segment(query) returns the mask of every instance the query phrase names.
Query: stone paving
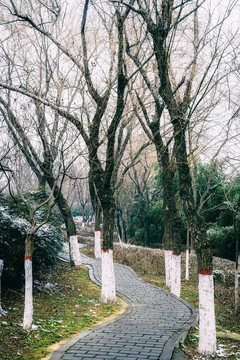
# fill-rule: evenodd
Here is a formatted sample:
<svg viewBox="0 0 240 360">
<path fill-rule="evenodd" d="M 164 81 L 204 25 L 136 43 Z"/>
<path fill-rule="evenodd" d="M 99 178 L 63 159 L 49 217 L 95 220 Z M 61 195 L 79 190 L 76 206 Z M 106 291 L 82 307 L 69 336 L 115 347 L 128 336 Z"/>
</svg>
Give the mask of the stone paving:
<svg viewBox="0 0 240 360">
<path fill-rule="evenodd" d="M 98 326 L 81 334 L 58 350 L 51 358 L 51 360 L 87 360 L 91 359 L 102 360 L 171 360 L 174 348 L 181 338 L 197 320 L 197 310 L 189 304 L 182 300 L 177 298 L 168 292 L 143 281 L 135 273 L 131 268 L 119 264 L 115 264 L 116 287 L 118 294 L 123 295 L 130 304 L 128 311 L 114 321 L 102 326 Z M 83 264 L 88 265 L 90 269 L 90 277 L 95 283 L 100 284 L 101 278 L 101 261 L 89 258 L 82 254 Z"/>
</svg>

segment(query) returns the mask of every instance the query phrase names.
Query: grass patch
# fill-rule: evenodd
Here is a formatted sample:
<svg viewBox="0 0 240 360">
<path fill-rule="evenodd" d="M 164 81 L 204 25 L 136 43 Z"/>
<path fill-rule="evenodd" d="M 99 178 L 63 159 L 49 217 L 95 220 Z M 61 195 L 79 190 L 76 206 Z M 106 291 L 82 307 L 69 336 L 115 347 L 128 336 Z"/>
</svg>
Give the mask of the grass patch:
<svg viewBox="0 0 240 360">
<path fill-rule="evenodd" d="M 24 298 L 24 292 L 9 290 L 4 292 L 2 296 L 2 303 L 4 310 L 8 311 L 7 317 L 0 317 L 0 359 L 11 360 L 17 360 L 22 359 L 27 360 L 40 359 L 47 354 L 49 345 L 58 342 L 63 339 L 69 339 L 79 332 L 103 322 L 104 319 L 120 311 L 123 303 L 119 298 L 117 304 L 101 304 L 100 299 L 101 291 L 99 287 L 90 281 L 87 268 L 71 268 L 67 263 L 59 262 L 52 272 L 38 283 L 38 286 L 34 288 L 34 319 L 33 323 L 39 327 L 35 330 L 23 330 L 21 326 L 23 316 Z"/>
</svg>

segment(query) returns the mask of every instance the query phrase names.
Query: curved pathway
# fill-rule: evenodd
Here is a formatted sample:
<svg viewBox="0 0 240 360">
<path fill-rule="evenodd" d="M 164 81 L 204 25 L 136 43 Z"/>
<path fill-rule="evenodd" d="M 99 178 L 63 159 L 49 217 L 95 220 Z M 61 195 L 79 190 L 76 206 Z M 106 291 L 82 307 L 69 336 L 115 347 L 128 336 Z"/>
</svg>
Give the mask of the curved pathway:
<svg viewBox="0 0 240 360">
<path fill-rule="evenodd" d="M 118 294 L 132 303 L 124 314 L 107 324 L 98 326 L 90 330 L 85 331 L 81 334 L 67 343 L 56 352 L 51 358 L 51 360 L 88 360 L 92 359 L 101 360 L 165 360 L 171 359 L 174 348 L 181 338 L 197 320 L 197 310 L 185 301 L 177 298 L 168 292 L 162 289 L 145 282 L 135 274 L 131 268 L 119 264 L 115 264 L 116 287 Z M 96 283 L 100 285 L 101 277 L 101 261 L 90 258 L 82 255 L 83 264 L 89 266 L 91 279 Z"/>
</svg>

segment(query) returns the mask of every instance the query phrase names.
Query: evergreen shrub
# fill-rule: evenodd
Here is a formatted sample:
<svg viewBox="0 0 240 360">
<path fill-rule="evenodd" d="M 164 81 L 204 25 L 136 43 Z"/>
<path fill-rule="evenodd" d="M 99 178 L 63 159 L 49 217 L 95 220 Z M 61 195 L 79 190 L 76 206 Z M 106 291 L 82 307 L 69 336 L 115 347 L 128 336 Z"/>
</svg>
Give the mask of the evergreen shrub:
<svg viewBox="0 0 240 360">
<path fill-rule="evenodd" d="M 8 196 L 0 194 L 0 257 L 4 262 L 4 269 L 2 277 L 3 286 L 11 287 L 15 287 L 23 283 L 24 275 L 24 263 L 25 239 L 27 232 L 30 227 L 30 223 L 26 220 L 27 214 L 26 206 L 19 197 L 12 198 Z M 54 265 L 57 260 L 57 253 L 61 250 L 64 237 L 63 231 L 60 226 L 61 224 L 61 218 L 55 209 L 52 209 L 49 221 L 36 232 L 34 240 L 33 267 L 33 273 L 34 277 L 38 277 L 42 273 L 46 272 L 48 268 Z M 37 192 L 31 193 L 25 195 L 28 199 L 29 204 L 34 207 L 48 195 L 42 190 Z M 37 221 L 41 221 L 45 217 L 47 208 L 42 207 L 36 214 Z"/>
</svg>

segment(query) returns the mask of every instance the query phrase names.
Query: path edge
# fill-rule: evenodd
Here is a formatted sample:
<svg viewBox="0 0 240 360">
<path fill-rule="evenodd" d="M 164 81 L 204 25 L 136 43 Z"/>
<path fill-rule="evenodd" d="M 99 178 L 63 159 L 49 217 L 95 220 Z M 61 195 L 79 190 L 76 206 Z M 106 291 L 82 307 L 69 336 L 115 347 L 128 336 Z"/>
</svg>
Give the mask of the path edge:
<svg viewBox="0 0 240 360">
<path fill-rule="evenodd" d="M 191 314 L 189 318 L 181 328 L 173 334 L 165 344 L 163 348 L 162 352 L 159 357 L 158 360 L 171 360 L 173 355 L 174 349 L 179 347 L 180 342 L 185 340 L 187 336 L 189 331 L 191 328 L 196 326 L 199 320 L 199 313 L 196 307 L 195 307 L 183 299 L 162 288 L 161 289 L 162 291 L 169 294 L 176 299 L 181 302 L 187 307 L 190 309 Z M 115 264 L 118 264 L 128 268 L 131 273 L 142 282 L 147 282 L 147 281 L 137 274 L 130 266 L 123 264 L 122 264 L 115 262 Z M 158 286 L 151 284 L 154 287 L 159 288 Z"/>
<path fill-rule="evenodd" d="M 182 327 L 174 333 L 165 344 L 163 348 L 162 352 L 159 356 L 158 360 L 171 360 L 175 348 L 178 348 L 180 342 L 185 340 L 190 329 L 195 326 L 198 322 L 199 318 L 198 311 L 195 307 L 186 301 L 176 296 L 165 289 L 161 288 L 162 291 L 167 293 L 181 302 L 190 309 L 191 314 L 189 318 Z M 97 330 L 102 328 L 106 326 L 111 323 L 115 322 L 123 318 L 131 312 L 133 308 L 133 304 L 126 296 L 121 293 L 117 291 L 116 294 L 120 297 L 127 303 L 127 307 L 124 313 L 120 315 L 113 319 L 107 321 L 103 324 L 97 325 L 92 328 L 85 330 L 68 341 L 57 350 L 53 354 L 48 360 L 60 360 L 66 351 L 78 341 L 83 338 Z M 89 269 L 89 279 L 99 286 L 102 284 L 95 278 L 93 266 L 90 264 L 81 264 Z M 133 270 L 130 266 L 114 262 L 114 265 L 120 265 L 125 267 L 139 280 L 143 282 L 147 282 Z M 80 255 L 87 258 L 87 256 L 83 254 Z M 151 284 L 154 287 L 159 288 L 158 286 Z"/>
<path fill-rule="evenodd" d="M 133 308 L 133 305 L 131 301 L 124 295 L 117 291 L 116 294 L 120 297 L 127 303 L 127 307 L 125 311 L 121 314 L 113 319 L 108 320 L 102 324 L 98 325 L 95 326 L 89 329 L 87 329 L 83 331 L 69 340 L 53 353 L 49 360 L 60 360 L 66 351 L 71 347 L 77 342 L 95 331 L 104 327 L 111 323 L 113 323 L 123 318 L 131 312 Z M 82 265 L 87 267 L 89 271 L 89 276 L 90 280 L 96 284 L 96 285 L 101 286 L 100 282 L 94 277 L 93 267 L 89 264 L 84 264 Z"/>
</svg>

